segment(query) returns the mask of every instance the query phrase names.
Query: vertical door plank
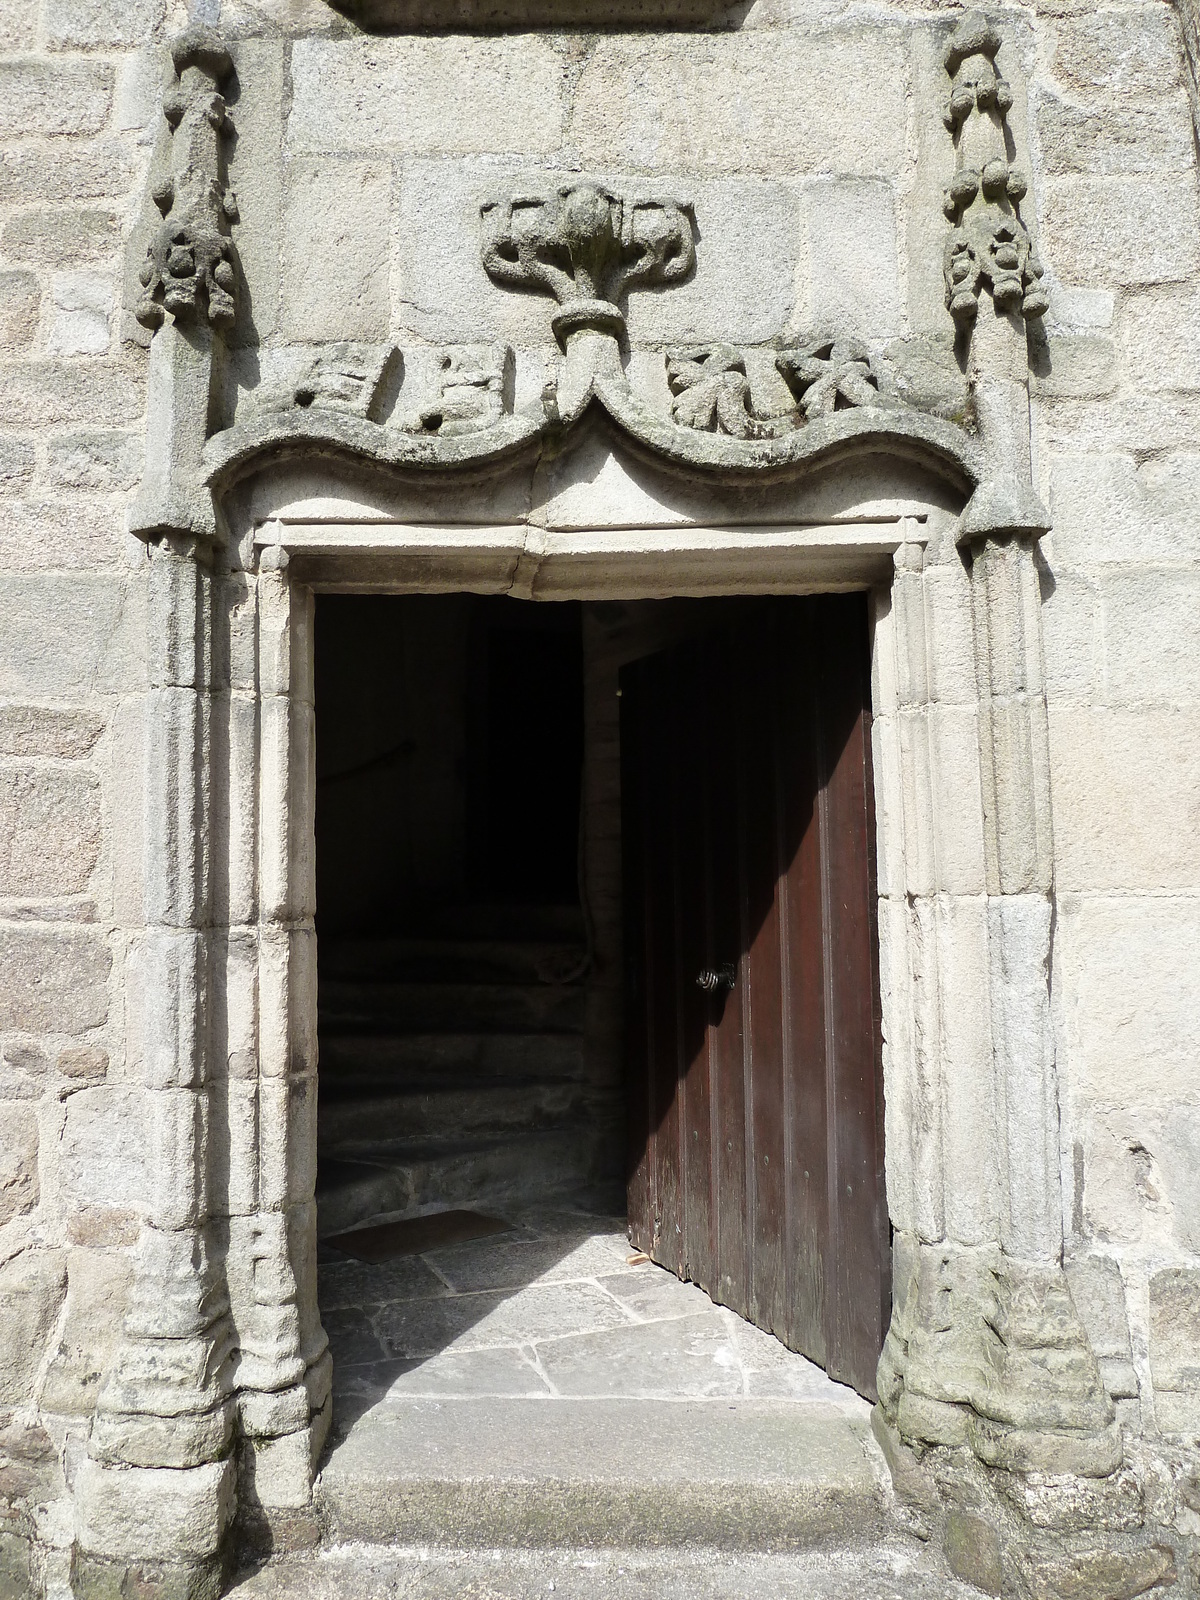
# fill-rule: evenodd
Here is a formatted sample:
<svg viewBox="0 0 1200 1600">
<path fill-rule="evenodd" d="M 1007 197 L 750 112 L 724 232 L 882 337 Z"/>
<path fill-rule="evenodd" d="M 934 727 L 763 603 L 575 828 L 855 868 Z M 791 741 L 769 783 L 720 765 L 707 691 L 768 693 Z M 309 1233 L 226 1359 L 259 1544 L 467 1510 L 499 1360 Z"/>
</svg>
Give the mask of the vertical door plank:
<svg viewBox="0 0 1200 1600">
<path fill-rule="evenodd" d="M 625 1086 L 627 1109 L 627 1208 L 630 1239 L 637 1248 L 648 1252 L 653 1240 L 652 1171 L 653 1164 L 649 1056 L 652 974 L 649 964 L 651 906 L 646 883 L 645 836 L 645 739 L 642 721 L 642 672 L 635 662 L 620 672 L 621 713 L 619 725 L 620 745 L 622 832 L 621 843 L 624 908 L 625 1018 Z"/>
</svg>

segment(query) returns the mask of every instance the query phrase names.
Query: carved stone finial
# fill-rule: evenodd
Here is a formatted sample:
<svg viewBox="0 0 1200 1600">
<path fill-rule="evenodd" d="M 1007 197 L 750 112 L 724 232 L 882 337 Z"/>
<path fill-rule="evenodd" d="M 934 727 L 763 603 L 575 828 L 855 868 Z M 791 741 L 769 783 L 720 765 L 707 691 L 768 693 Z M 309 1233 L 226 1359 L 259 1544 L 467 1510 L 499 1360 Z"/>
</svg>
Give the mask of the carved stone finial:
<svg viewBox="0 0 1200 1600">
<path fill-rule="evenodd" d="M 969 327 L 977 315 L 979 296 L 985 284 L 991 288 L 995 308 L 1004 312 L 1020 311 L 1027 317 L 1041 316 L 1049 305 L 1042 285 L 1043 267 L 1017 208 L 1028 187 L 1025 175 L 1010 165 L 1007 114 L 1013 103 L 1012 89 L 997 70 L 995 58 L 1002 42 L 993 24 L 979 12 L 969 13 L 959 22 L 946 47 L 943 61 L 953 81 L 944 120 L 956 143 L 956 171 L 945 192 L 942 207 L 954 227 L 944 249 L 945 304 L 960 327 Z"/>
<path fill-rule="evenodd" d="M 619 333 L 625 322 L 617 301 L 628 288 L 676 283 L 692 270 L 695 260 L 694 226 L 689 203 L 656 199 L 628 200 L 588 181 L 562 186 L 550 197 L 517 197 L 483 204 L 483 266 L 493 280 L 504 287 L 539 290 L 552 294 L 561 308 L 551 324 L 560 341 L 575 328 L 588 327 Z"/>
<path fill-rule="evenodd" d="M 138 321 L 153 330 L 161 325 L 168 311 L 181 323 L 204 316 L 214 328 L 229 328 L 235 317 L 236 264 L 228 225 L 237 218 L 236 202 L 226 182 L 223 138 L 228 129 L 225 101 L 220 91 L 233 69 L 232 59 L 220 38 L 209 29 L 194 25 L 175 38 L 171 47 L 177 81 L 164 96 L 163 113 L 172 130 L 170 175 L 157 184 L 153 197 L 164 217 L 150 244 L 139 275 L 144 292 L 135 311 Z"/>
</svg>

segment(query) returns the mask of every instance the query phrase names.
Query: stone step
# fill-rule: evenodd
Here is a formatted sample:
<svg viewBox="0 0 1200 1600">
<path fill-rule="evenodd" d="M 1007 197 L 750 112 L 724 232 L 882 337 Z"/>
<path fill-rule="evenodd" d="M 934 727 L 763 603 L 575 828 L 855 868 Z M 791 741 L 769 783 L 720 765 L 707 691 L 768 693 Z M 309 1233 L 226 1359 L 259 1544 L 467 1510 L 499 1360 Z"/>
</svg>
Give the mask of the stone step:
<svg viewBox="0 0 1200 1600">
<path fill-rule="evenodd" d="M 452 1143 L 446 1139 L 378 1141 L 372 1149 L 359 1152 L 354 1159 L 322 1159 L 318 1166 L 317 1199 L 319 1232 L 324 1238 L 381 1216 L 398 1217 L 415 1215 L 432 1208 L 478 1207 L 547 1204 L 589 1187 L 598 1132 L 590 1122 L 548 1130 L 512 1131 L 495 1138 L 479 1137 Z"/>
<path fill-rule="evenodd" d="M 323 1038 L 335 1033 L 369 1033 L 459 1031 L 526 1033 L 579 1031 L 583 1026 L 584 994 L 582 987 L 549 985 L 363 982 L 322 978 L 319 989 L 319 1028 Z"/>
<path fill-rule="evenodd" d="M 454 1031 L 442 1033 L 386 1033 L 356 1034 L 322 1033 L 320 1040 L 320 1077 L 322 1097 L 349 1091 L 353 1086 L 389 1088 L 411 1080 L 494 1080 L 539 1081 L 579 1079 L 583 1072 L 582 1038 L 578 1033 L 492 1034 Z"/>
<path fill-rule="evenodd" d="M 866 1437 L 868 1425 L 833 1408 L 773 1400 L 649 1401 L 644 1399 L 524 1400 L 488 1398 L 429 1400 L 389 1398 L 334 1443 L 318 1480 L 315 1496 L 333 1541 L 467 1546 L 669 1548 L 690 1546 L 727 1551 L 775 1552 L 843 1544 L 884 1534 L 885 1503 Z"/>
<path fill-rule="evenodd" d="M 318 1144 L 321 1152 L 350 1158 L 379 1144 L 381 1131 L 395 1131 L 398 1136 L 436 1135 L 449 1139 L 476 1132 L 553 1128 L 581 1118 L 584 1108 L 582 1087 L 574 1082 L 504 1081 L 481 1079 L 441 1083 L 405 1081 L 404 1088 L 382 1093 L 361 1092 L 345 1098 L 321 1092 Z"/>
<path fill-rule="evenodd" d="M 236 1577 L 229 1594 L 236 1600 L 373 1600 L 465 1600 L 465 1596 L 489 1600 L 717 1600 L 979 1600 L 980 1591 L 951 1577 L 930 1547 L 897 1538 L 836 1550 L 767 1554 L 700 1550 L 590 1549 L 408 1549 L 368 1544 L 276 1558 Z"/>
<path fill-rule="evenodd" d="M 320 947 L 321 975 L 326 979 L 360 981 L 459 982 L 558 984 L 579 968 L 585 953 L 583 945 L 548 942 L 420 938 L 395 939 L 345 939 L 323 940 Z"/>
</svg>

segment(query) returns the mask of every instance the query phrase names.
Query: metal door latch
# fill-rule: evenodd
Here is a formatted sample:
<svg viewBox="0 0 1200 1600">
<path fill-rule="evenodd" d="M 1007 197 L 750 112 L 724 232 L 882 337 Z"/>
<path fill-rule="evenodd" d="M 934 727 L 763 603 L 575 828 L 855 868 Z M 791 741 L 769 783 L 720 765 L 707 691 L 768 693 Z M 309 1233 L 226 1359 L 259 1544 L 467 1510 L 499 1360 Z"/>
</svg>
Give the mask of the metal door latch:
<svg viewBox="0 0 1200 1600">
<path fill-rule="evenodd" d="M 722 987 L 732 991 L 736 984 L 736 968 L 734 963 L 727 963 L 717 968 L 703 968 L 696 979 L 697 986 L 707 993 L 711 993 Z"/>
</svg>

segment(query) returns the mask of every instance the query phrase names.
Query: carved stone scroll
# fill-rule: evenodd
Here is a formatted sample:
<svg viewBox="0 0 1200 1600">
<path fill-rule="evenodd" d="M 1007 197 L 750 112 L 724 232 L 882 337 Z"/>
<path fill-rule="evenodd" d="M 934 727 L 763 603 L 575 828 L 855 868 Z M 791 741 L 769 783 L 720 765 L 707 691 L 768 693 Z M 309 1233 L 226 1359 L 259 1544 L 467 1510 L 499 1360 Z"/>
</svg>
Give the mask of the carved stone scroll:
<svg viewBox="0 0 1200 1600">
<path fill-rule="evenodd" d="M 1029 187 L 1023 173 L 1010 164 L 1010 138 L 1006 116 L 1014 101 L 1011 87 L 997 71 L 995 58 L 1002 42 L 993 24 L 979 13 L 971 13 L 954 29 L 943 58 L 953 81 L 944 120 L 956 143 L 956 171 L 944 193 L 943 208 L 954 228 L 945 245 L 944 266 L 946 304 L 959 327 L 968 327 L 975 319 L 983 286 L 990 287 L 996 309 L 1039 318 L 1049 306 L 1042 284 L 1043 268 L 1018 208 Z"/>
<path fill-rule="evenodd" d="M 551 323 L 560 342 L 576 327 L 621 333 L 625 320 L 617 302 L 628 289 L 676 283 L 692 271 L 695 261 L 694 224 L 689 203 L 667 199 L 627 199 L 589 181 L 562 186 L 550 197 L 519 196 L 485 203 L 481 209 L 484 235 L 482 257 L 485 270 L 496 283 L 506 287 L 538 290 L 552 294 L 561 307 Z"/>
</svg>

